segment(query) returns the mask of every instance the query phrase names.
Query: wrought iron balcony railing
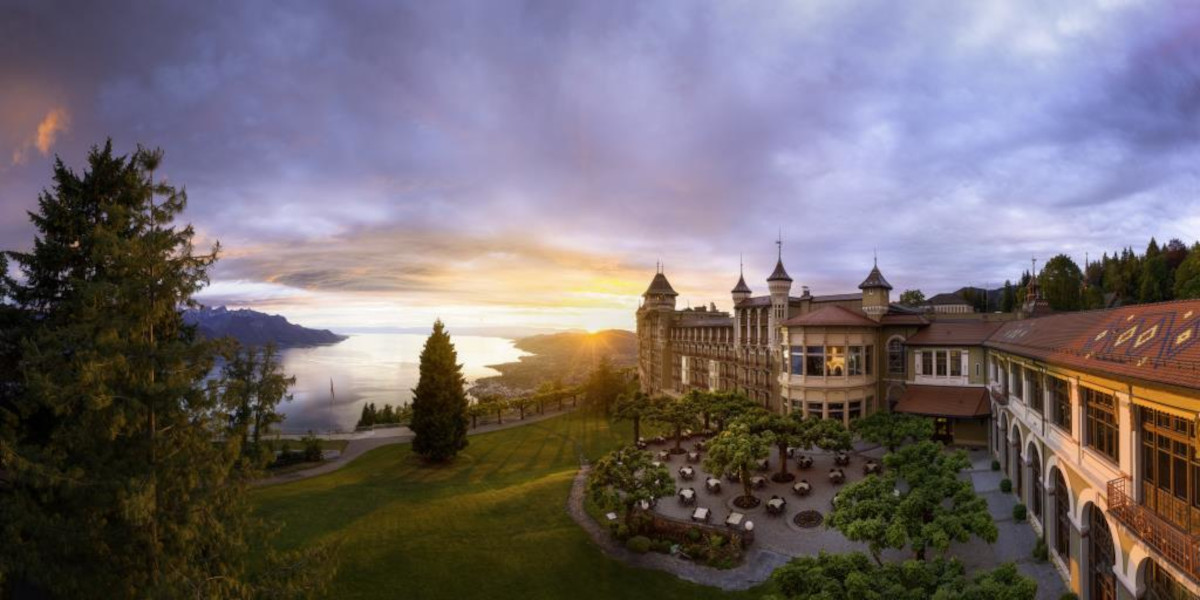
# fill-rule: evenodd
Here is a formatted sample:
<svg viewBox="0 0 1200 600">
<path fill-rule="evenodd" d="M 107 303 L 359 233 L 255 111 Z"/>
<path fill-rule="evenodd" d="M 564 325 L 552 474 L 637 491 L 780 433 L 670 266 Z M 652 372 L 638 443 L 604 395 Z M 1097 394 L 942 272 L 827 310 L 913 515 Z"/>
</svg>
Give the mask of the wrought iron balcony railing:
<svg viewBox="0 0 1200 600">
<path fill-rule="evenodd" d="M 1151 510 L 1137 503 L 1133 497 L 1131 480 L 1123 477 L 1107 482 L 1109 513 L 1170 562 L 1196 580 L 1200 582 L 1200 536 L 1190 535 L 1172 524 Z"/>
</svg>

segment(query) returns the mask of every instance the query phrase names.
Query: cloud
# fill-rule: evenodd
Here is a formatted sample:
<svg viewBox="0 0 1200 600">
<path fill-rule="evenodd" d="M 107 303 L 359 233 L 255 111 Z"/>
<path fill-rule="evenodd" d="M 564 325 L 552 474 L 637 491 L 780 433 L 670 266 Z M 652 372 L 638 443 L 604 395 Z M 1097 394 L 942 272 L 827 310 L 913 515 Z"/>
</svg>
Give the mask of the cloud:
<svg viewBox="0 0 1200 600">
<path fill-rule="evenodd" d="M 34 133 L 16 149 L 13 151 L 12 160 L 13 165 L 21 165 L 25 163 L 31 150 L 36 149 L 43 157 L 48 156 L 60 134 L 68 130 L 70 122 L 70 116 L 66 109 L 61 107 L 51 109 L 38 124 Z"/>
<path fill-rule="evenodd" d="M 340 319 L 435 309 L 439 299 L 462 315 L 506 313 L 511 318 L 631 318 L 629 310 L 662 258 L 673 284 L 692 304 L 726 301 L 744 253 L 748 283 L 760 293 L 775 260 L 774 235 L 783 227 L 785 262 L 794 279 L 818 293 L 853 291 L 869 269 L 873 248 L 893 285 L 934 292 L 1019 276 L 1031 255 L 1099 253 L 1157 238 L 1196 237 L 1185 215 L 1200 214 L 1200 101 L 1197 96 L 1200 8 L 1176 1 L 1047 3 L 1041 2 L 842 1 L 725 3 L 535 2 L 292 3 L 285 12 L 266 4 L 229 2 L 219 10 L 189 2 L 71 7 L 76 19 L 60 18 L 65 5 L 50 1 L 0 9 L 0 23 L 11 24 L 0 41 L 0 79 L 24 91 L 21 115 L 0 114 L 0 147 L 22 147 L 29 158 L 41 150 L 29 129 L 51 105 L 76 109 L 70 137 L 48 124 L 46 140 L 72 167 L 80 165 L 87 146 L 110 136 L 127 151 L 137 142 L 166 149 L 162 177 L 189 188 L 188 220 L 230 252 L 214 272 L 221 298 L 291 307 L 336 303 Z M 27 247 L 30 230 L 21 224 L 48 172 L 11 168 L 0 181 L 0 247 Z"/>
</svg>

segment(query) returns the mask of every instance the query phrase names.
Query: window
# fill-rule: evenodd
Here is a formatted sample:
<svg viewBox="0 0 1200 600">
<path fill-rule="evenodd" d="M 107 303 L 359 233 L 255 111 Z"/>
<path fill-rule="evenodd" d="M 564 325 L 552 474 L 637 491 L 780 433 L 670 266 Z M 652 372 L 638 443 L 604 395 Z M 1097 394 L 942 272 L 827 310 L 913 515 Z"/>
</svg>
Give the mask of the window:
<svg viewBox="0 0 1200 600">
<path fill-rule="evenodd" d="M 849 419 L 854 420 L 860 418 L 862 415 L 862 401 L 853 401 L 849 403 Z"/>
<path fill-rule="evenodd" d="M 844 376 L 846 368 L 846 346 L 830 346 L 826 348 L 826 367 L 825 371 L 828 376 Z"/>
<path fill-rule="evenodd" d="M 1047 377 L 1047 384 L 1049 395 L 1051 418 L 1052 423 L 1070 432 L 1072 427 L 1071 418 L 1071 405 L 1068 384 L 1066 380 L 1055 377 Z"/>
<path fill-rule="evenodd" d="M 1011 369 L 1011 377 L 1012 381 L 1011 385 L 1012 395 L 1024 400 L 1023 391 L 1023 369 L 1021 366 L 1014 364 Z"/>
<path fill-rule="evenodd" d="M 943 350 L 935 351 L 936 375 L 940 377 L 945 377 L 947 374 L 947 363 L 948 353 Z"/>
<path fill-rule="evenodd" d="M 824 347 L 820 346 L 808 346 L 806 349 L 806 370 L 805 374 L 808 376 L 823 376 L 825 372 Z"/>
<path fill-rule="evenodd" d="M 867 376 L 873 375 L 873 366 L 874 362 L 873 353 L 873 346 L 869 345 L 864 347 L 864 364 L 865 368 L 864 371 Z"/>
<path fill-rule="evenodd" d="M 892 339 L 888 344 L 888 373 L 894 375 L 905 375 L 905 350 L 903 342 L 899 339 Z"/>
<path fill-rule="evenodd" d="M 927 376 L 933 376 L 933 353 L 930 351 L 921 352 L 921 374 Z"/>
<path fill-rule="evenodd" d="M 1118 435 L 1115 396 L 1081 386 L 1080 393 L 1084 408 L 1086 421 L 1085 444 L 1095 449 L 1114 462 L 1119 462 Z"/>
<path fill-rule="evenodd" d="M 952 350 L 950 353 L 950 375 L 953 377 L 960 377 L 963 375 L 962 370 L 962 352 L 958 350 Z"/>
<path fill-rule="evenodd" d="M 1060 471 L 1054 470 L 1055 523 L 1055 533 L 1054 548 L 1060 559 L 1069 564 L 1070 520 L 1069 513 L 1069 490 Z"/>
<path fill-rule="evenodd" d="M 797 375 L 803 375 L 804 353 L 804 348 L 801 346 L 790 346 L 790 374 Z"/>
<path fill-rule="evenodd" d="M 1200 530 L 1200 481 L 1196 478 L 1200 471 L 1200 462 L 1194 456 L 1192 445 L 1195 435 L 1194 421 L 1146 408 L 1139 408 L 1142 433 L 1143 504 L 1166 520 L 1190 533 Z"/>
<path fill-rule="evenodd" d="M 808 410 L 808 416 L 820 418 L 823 417 L 824 405 L 820 402 L 810 402 L 807 404 Z"/>
<path fill-rule="evenodd" d="M 1040 373 L 1029 369 L 1028 374 L 1030 385 L 1030 393 L 1029 406 L 1034 410 L 1040 413 L 1043 411 L 1044 394 L 1042 377 Z"/>
<path fill-rule="evenodd" d="M 982 364 L 977 362 L 975 366 L 975 376 L 979 378 L 982 374 Z"/>
<path fill-rule="evenodd" d="M 828 403 L 828 418 L 832 420 L 841 421 L 843 420 L 843 415 L 844 407 L 843 403 L 837 402 L 837 403 Z"/>
<path fill-rule="evenodd" d="M 863 374 L 863 346 L 850 346 L 848 350 L 847 365 L 847 374 L 851 376 L 858 376 Z"/>
</svg>

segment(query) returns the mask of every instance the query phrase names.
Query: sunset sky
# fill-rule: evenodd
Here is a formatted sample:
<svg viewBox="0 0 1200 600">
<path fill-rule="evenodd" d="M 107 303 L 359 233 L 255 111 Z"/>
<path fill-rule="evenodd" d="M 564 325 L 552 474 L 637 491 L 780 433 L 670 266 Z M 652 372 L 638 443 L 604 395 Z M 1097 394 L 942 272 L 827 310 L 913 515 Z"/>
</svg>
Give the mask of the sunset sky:
<svg viewBox="0 0 1200 600">
<path fill-rule="evenodd" d="M 633 312 L 660 259 L 683 302 L 728 305 L 742 253 L 749 285 L 764 294 L 780 229 L 789 274 L 818 294 L 856 291 L 877 247 L 880 267 L 896 289 L 919 288 L 930 294 L 1018 277 L 1030 260 L 1064 252 L 1076 258 L 1177 236 L 1189 244 L 1200 235 L 1200 3 L 1192 2 L 950 2 L 503 2 L 89 2 L 0 0 L 0 250 L 27 250 L 34 236 L 26 215 L 49 180 L 52 157 L 80 168 L 88 147 L 110 137 L 123 153 L 140 143 L 165 149 L 164 176 L 190 193 L 187 214 L 205 244 L 219 239 L 226 250 L 201 301 L 281 313 L 303 324 L 338 329 L 425 326 L 438 315 L 454 327 L 519 325 L 592 329 L 633 326 Z"/>
</svg>

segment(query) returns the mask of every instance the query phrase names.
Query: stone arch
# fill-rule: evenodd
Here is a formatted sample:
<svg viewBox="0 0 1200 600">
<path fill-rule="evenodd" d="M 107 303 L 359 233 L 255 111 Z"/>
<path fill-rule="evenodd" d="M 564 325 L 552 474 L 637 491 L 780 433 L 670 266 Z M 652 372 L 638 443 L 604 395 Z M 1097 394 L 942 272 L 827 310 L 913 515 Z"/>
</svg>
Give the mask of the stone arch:
<svg viewBox="0 0 1200 600">
<path fill-rule="evenodd" d="M 1001 411 L 1000 418 L 1000 435 L 998 453 L 1000 459 L 1002 471 L 1007 474 L 1010 468 L 1010 455 L 1011 453 L 1009 431 L 1010 433 L 1008 416 L 1005 411 Z"/>
<path fill-rule="evenodd" d="M 1030 438 L 1026 446 L 1026 455 L 1029 465 L 1029 484 L 1028 505 L 1030 514 L 1036 518 L 1039 523 L 1043 522 L 1043 516 L 1045 512 L 1045 487 L 1043 482 L 1044 472 L 1041 453 L 1036 439 Z"/>
<path fill-rule="evenodd" d="M 1023 439 L 1020 424 L 1016 419 L 1012 419 L 1011 426 L 1010 447 L 1005 450 L 1012 454 L 1009 463 L 1012 466 L 1007 475 L 1011 478 L 1013 485 L 1013 490 L 1019 501 L 1024 501 L 1024 479 L 1023 474 L 1024 466 L 1022 458 Z"/>
<path fill-rule="evenodd" d="M 1050 550 L 1063 561 L 1069 564 L 1070 558 L 1070 539 L 1072 526 L 1077 524 L 1074 519 L 1074 514 L 1076 502 L 1067 479 L 1054 460 L 1047 468 L 1047 488 L 1050 501 L 1046 511 L 1045 530 L 1047 545 Z"/>
<path fill-rule="evenodd" d="M 1080 546 L 1079 563 L 1082 567 L 1083 574 L 1081 578 L 1083 597 L 1102 599 L 1116 598 L 1118 582 L 1126 583 L 1118 531 L 1112 519 L 1105 515 L 1105 511 L 1100 499 L 1090 487 L 1081 494 L 1079 514 L 1087 535 Z M 1084 493 L 1088 495 L 1088 500 L 1082 501 Z"/>
</svg>

